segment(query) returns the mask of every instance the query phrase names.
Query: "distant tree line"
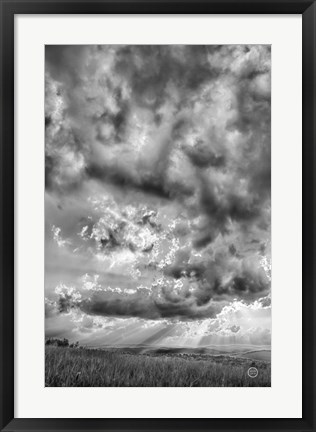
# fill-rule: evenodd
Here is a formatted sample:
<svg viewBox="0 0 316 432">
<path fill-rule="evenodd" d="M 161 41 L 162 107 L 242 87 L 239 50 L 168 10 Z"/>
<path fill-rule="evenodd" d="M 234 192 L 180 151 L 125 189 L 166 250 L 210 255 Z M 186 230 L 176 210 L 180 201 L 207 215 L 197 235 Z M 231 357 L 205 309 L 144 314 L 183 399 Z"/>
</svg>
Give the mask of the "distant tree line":
<svg viewBox="0 0 316 432">
<path fill-rule="evenodd" d="M 62 339 L 58 338 L 47 338 L 45 342 L 45 345 L 47 345 L 61 347 L 78 348 L 79 346 L 79 342 L 69 343 L 69 340 L 65 338 Z"/>
</svg>

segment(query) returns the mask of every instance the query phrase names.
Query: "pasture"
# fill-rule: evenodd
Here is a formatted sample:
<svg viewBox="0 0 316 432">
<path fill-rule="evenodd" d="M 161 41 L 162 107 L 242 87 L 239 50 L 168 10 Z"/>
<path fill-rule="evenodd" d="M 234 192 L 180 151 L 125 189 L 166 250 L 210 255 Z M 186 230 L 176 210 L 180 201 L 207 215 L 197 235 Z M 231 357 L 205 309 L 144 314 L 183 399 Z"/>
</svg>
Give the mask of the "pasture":
<svg viewBox="0 0 316 432">
<path fill-rule="evenodd" d="M 210 355 L 178 354 L 146 354 L 125 352 L 121 350 L 84 349 L 45 346 L 45 387 L 52 387 L 177 387 L 267 387 L 271 385 L 271 367 L 269 362 L 233 357 L 226 355 L 214 356 Z M 255 379 L 248 376 L 247 372 L 250 366 L 255 366 L 258 370 L 258 375 Z"/>
</svg>

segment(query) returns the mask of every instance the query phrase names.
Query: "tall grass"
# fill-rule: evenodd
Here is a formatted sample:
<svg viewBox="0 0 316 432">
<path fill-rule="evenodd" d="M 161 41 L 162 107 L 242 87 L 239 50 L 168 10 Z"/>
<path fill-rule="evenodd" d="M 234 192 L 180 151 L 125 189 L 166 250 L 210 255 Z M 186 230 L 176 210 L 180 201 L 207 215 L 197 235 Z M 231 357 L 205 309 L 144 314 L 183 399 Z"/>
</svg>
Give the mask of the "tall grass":
<svg viewBox="0 0 316 432">
<path fill-rule="evenodd" d="M 255 365 L 259 372 L 257 378 L 250 378 L 247 374 L 248 368 L 254 363 L 249 359 L 235 359 L 227 357 L 220 359 L 209 357 L 209 359 L 180 358 L 179 356 L 151 356 L 139 354 L 131 354 L 115 351 L 64 348 L 47 346 L 45 357 L 45 385 L 56 387 L 107 387 L 111 386 L 122 387 L 188 387 L 192 386 L 211 387 L 257 387 L 270 386 L 270 376 L 271 372 L 269 363 L 256 361 Z"/>
</svg>

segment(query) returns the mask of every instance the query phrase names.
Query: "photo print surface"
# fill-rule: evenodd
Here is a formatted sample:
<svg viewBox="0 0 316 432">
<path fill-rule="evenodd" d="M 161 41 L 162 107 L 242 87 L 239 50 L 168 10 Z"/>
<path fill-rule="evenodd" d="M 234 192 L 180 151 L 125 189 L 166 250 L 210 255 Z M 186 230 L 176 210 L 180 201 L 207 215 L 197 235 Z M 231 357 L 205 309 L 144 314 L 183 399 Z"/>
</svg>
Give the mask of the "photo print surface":
<svg viewBox="0 0 316 432">
<path fill-rule="evenodd" d="M 47 45 L 45 49 L 45 386 L 192 387 L 271 386 L 271 358 L 271 50 L 269 45 L 149 45 L 55 46 Z"/>
</svg>

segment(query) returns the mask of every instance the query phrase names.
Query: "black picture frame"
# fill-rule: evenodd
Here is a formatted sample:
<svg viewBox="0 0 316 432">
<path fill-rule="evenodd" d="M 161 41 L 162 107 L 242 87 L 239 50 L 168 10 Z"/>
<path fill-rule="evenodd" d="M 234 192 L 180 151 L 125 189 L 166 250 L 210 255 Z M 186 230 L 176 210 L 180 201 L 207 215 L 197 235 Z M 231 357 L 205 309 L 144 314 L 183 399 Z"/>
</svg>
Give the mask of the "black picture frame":
<svg viewBox="0 0 316 432">
<path fill-rule="evenodd" d="M 315 235 L 314 231 L 315 187 L 315 113 L 316 89 L 315 82 L 316 60 L 316 8 L 315 1 L 303 0 L 195 0 L 148 0 L 144 1 L 124 0 L 111 1 L 103 0 L 49 1 L 41 0 L 34 1 L 22 0 L 16 1 L 0 0 L 1 27 L 1 88 L 0 207 L 1 230 L 0 235 L 1 287 L 0 291 L 1 325 L 0 361 L 1 365 L 0 380 L 0 431 L 110 431 L 115 430 L 136 431 L 225 430 L 268 430 L 272 431 L 289 430 L 314 431 L 316 411 L 315 388 L 316 371 L 315 352 L 316 347 L 314 310 L 316 312 L 315 291 Z M 303 72 L 302 92 L 303 98 L 302 126 L 303 176 L 303 205 L 302 209 L 303 223 L 303 294 L 303 385 L 302 400 L 303 412 L 302 419 L 279 418 L 275 419 L 224 419 L 128 419 L 32 418 L 14 418 L 14 236 L 14 15 L 19 14 L 100 14 L 202 14 L 207 13 L 220 14 L 302 14 L 303 28 L 302 32 Z"/>
</svg>

